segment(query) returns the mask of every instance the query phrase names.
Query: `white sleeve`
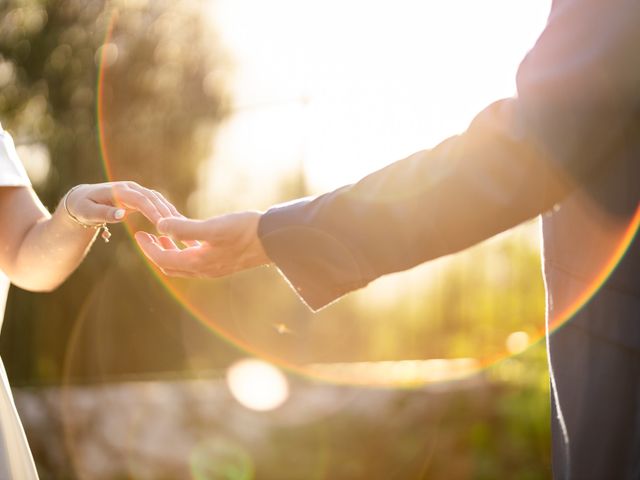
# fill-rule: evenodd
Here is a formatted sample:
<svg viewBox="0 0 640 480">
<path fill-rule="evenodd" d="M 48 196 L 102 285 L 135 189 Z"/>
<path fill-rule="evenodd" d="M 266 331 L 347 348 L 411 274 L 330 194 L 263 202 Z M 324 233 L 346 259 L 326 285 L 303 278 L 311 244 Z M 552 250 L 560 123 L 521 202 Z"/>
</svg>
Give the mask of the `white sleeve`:
<svg viewBox="0 0 640 480">
<path fill-rule="evenodd" d="M 8 132 L 4 131 L 0 124 L 0 187 L 13 186 L 32 186 L 23 165 L 18 157 L 12 137 Z"/>
</svg>

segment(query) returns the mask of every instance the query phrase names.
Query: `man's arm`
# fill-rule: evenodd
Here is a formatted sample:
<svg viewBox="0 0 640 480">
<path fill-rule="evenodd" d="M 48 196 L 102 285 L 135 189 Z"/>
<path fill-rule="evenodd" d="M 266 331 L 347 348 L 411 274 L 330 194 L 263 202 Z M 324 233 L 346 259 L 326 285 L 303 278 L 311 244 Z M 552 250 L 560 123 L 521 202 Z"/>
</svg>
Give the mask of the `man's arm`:
<svg viewBox="0 0 640 480">
<path fill-rule="evenodd" d="M 640 44 L 640 4 L 630 0 L 566 0 L 554 2 L 548 25 L 518 70 L 518 97 L 494 103 L 478 115 L 465 133 L 449 138 L 431 150 L 420 152 L 374 173 L 355 184 L 312 199 L 273 208 L 260 217 L 237 216 L 233 231 L 245 229 L 250 240 L 234 249 L 254 252 L 254 260 L 237 269 L 273 261 L 312 309 L 316 309 L 386 273 L 406 269 L 433 258 L 456 252 L 531 218 L 555 205 L 570 191 L 604 169 L 625 137 L 637 130 L 640 81 L 640 64 L 637 60 L 637 49 Z M 206 249 L 206 256 L 198 249 L 164 251 L 159 241 L 140 236 L 141 247 L 159 267 L 185 265 L 180 259 L 189 259 L 181 274 L 196 275 L 208 265 L 234 265 L 230 248 Z M 184 239 L 189 220 L 165 220 L 159 224 L 160 231 Z M 224 236 L 225 228 L 216 217 L 199 224 L 204 240 L 207 227 Z M 256 224 L 258 238 L 268 258 L 255 248 Z M 234 268 L 218 269 L 218 274 L 230 274 Z"/>
<path fill-rule="evenodd" d="M 637 54 L 640 43 L 640 3 L 627 1 L 563 1 L 553 9 L 547 27 L 518 70 L 518 98 L 496 102 L 478 115 L 465 133 L 445 141 L 432 150 L 420 152 L 375 173 L 355 184 L 311 200 L 271 209 L 261 219 L 259 233 L 266 252 L 311 307 L 316 309 L 384 274 L 409 268 L 428 260 L 463 249 L 548 210 L 577 185 L 583 184 L 611 161 L 626 136 L 638 131 L 638 114 L 640 106 L 640 63 Z"/>
</svg>

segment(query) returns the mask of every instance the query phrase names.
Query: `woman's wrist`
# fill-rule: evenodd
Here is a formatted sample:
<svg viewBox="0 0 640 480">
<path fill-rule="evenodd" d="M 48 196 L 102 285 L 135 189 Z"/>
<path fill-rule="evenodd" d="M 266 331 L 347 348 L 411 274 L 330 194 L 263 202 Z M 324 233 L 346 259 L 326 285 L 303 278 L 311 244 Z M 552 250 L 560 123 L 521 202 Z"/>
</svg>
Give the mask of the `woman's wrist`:
<svg viewBox="0 0 640 480">
<path fill-rule="evenodd" d="M 92 235 L 99 231 L 102 231 L 101 236 L 105 242 L 109 242 L 111 234 L 107 226 L 106 221 L 102 222 L 91 222 L 84 220 L 82 216 L 73 208 L 73 202 L 71 201 L 71 197 L 75 192 L 76 196 L 79 192 L 76 191 L 89 185 L 80 184 L 73 187 L 67 192 L 61 201 L 58 208 L 65 217 L 67 224 L 73 224 L 76 228 L 81 227 L 84 231 L 89 231 L 93 230 Z M 123 218 L 125 213 L 124 209 L 116 211 L 116 218 Z"/>
</svg>

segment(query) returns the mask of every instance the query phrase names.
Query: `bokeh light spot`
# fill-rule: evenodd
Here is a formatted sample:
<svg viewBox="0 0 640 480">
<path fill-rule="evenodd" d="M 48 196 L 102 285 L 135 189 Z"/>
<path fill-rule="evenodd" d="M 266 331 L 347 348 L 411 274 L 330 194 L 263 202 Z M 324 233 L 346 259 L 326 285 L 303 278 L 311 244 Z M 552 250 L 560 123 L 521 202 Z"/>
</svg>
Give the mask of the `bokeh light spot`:
<svg viewBox="0 0 640 480">
<path fill-rule="evenodd" d="M 232 394 L 239 403 L 252 410 L 265 411 L 276 409 L 286 401 L 289 395 L 289 387 L 287 379 L 279 369 L 268 363 L 255 359 L 244 359 L 232 365 L 227 372 L 227 383 Z"/>
<path fill-rule="evenodd" d="M 4 87 L 13 81 L 15 77 L 15 68 L 12 62 L 7 61 L 3 61 L 0 56 L 0 87 Z"/>
<path fill-rule="evenodd" d="M 114 65 L 118 59 L 119 53 L 118 47 L 115 43 L 105 42 L 97 51 L 95 57 L 96 64 L 100 65 L 102 69 L 103 68 L 108 68 Z"/>
<path fill-rule="evenodd" d="M 18 153 L 33 184 L 37 186 L 42 186 L 47 179 L 51 168 L 50 154 L 47 146 L 41 143 L 34 143 L 36 144 L 22 145 L 18 145 L 16 148 Z"/>
<path fill-rule="evenodd" d="M 511 354 L 515 355 L 520 353 L 524 351 L 528 346 L 530 342 L 529 336 L 526 332 L 522 331 L 517 331 L 510 334 L 507 338 L 506 343 L 507 349 Z"/>
</svg>

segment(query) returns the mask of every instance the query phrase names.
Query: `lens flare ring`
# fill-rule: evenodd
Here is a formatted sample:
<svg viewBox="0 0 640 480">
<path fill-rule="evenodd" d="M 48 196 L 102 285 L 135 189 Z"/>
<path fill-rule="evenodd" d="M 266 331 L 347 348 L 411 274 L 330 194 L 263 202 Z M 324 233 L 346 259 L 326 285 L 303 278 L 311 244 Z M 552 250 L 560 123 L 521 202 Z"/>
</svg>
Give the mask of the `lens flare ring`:
<svg viewBox="0 0 640 480">
<path fill-rule="evenodd" d="M 174 299 L 180 304 L 199 322 L 216 334 L 220 339 L 251 356 L 257 357 L 302 377 L 334 384 L 350 384 L 348 380 L 322 373 L 322 369 L 312 369 L 300 364 L 295 364 L 259 348 L 234 334 L 192 301 L 176 282 L 164 277 L 160 273 L 149 261 L 145 260 L 156 279 Z M 607 280 L 620 262 L 636 236 L 640 223 L 640 207 L 639 205 L 608 259 L 582 292 L 571 303 L 549 320 L 549 332 L 554 331 L 568 321 L 589 301 Z M 105 131 L 107 120 L 105 112 L 105 87 L 108 82 L 108 67 L 114 62 L 113 48 L 101 48 L 99 52 L 99 64 L 96 109 L 98 129 L 98 140 L 103 167 L 108 181 L 113 179 L 113 160 L 110 156 Z M 505 346 L 504 350 L 496 353 L 490 357 L 478 359 L 478 372 L 513 354 Z M 103 45 L 113 45 L 112 40 L 113 30 L 118 18 L 118 11 L 114 10 L 109 20 Z M 528 345 L 536 343 L 544 337 L 546 328 L 542 324 L 535 335 L 530 337 Z M 393 388 L 419 388 L 420 384 L 410 385 L 387 385 Z M 126 231 L 133 241 L 133 232 L 130 224 L 125 222 Z M 517 351 L 522 351 L 523 346 L 519 345 Z M 379 384 L 374 388 L 380 388 Z"/>
</svg>

